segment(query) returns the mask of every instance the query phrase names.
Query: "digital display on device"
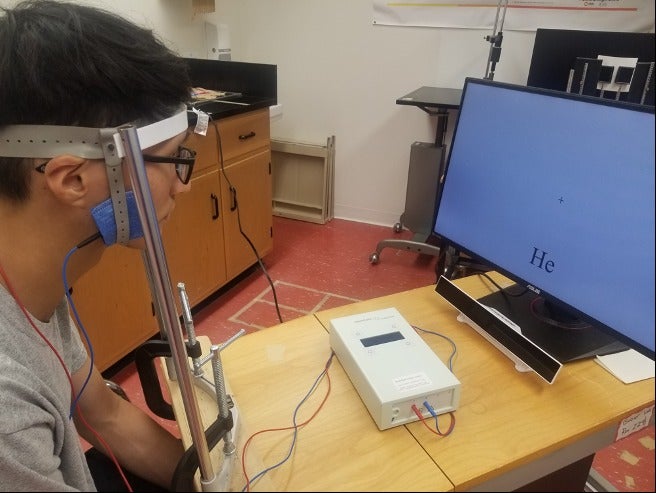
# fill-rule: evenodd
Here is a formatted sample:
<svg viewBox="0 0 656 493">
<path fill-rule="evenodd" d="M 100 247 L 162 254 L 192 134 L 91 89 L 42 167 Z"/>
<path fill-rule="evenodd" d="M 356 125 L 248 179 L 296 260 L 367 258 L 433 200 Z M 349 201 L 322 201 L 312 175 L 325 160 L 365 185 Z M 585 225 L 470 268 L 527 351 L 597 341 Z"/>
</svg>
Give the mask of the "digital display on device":
<svg viewBox="0 0 656 493">
<path fill-rule="evenodd" d="M 506 275 L 532 292 L 583 319 L 649 357 L 654 358 L 654 278 L 655 168 L 653 107 L 574 95 L 561 92 L 470 78 L 466 80 L 433 231 L 460 251 L 480 260 Z"/>
<path fill-rule="evenodd" d="M 370 347 L 395 341 L 404 339 L 403 335 L 399 331 L 392 332 L 360 339 L 364 347 Z"/>
</svg>

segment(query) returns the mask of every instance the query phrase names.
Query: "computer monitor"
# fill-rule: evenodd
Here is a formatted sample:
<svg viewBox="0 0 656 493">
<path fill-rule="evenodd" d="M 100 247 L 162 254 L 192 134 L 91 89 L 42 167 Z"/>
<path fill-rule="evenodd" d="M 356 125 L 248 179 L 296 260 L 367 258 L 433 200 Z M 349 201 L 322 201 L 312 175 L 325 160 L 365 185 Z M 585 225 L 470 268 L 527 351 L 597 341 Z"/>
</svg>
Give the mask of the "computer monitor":
<svg viewBox="0 0 656 493">
<path fill-rule="evenodd" d="M 549 90 L 479 79 L 467 78 L 465 84 L 432 232 L 451 246 L 511 278 L 517 285 L 478 300 L 499 310 L 520 326 L 529 339 L 561 362 L 617 351 L 628 346 L 654 359 L 654 208 L 655 157 L 654 150 L 654 108 Z"/>
<path fill-rule="evenodd" d="M 617 97 L 621 100 L 654 106 L 654 85 L 655 33 L 596 31 L 537 28 L 527 81 L 528 86 L 574 92 L 597 96 L 602 96 L 603 81 L 618 80 L 620 84 L 610 88 L 620 89 L 619 95 L 616 91 L 603 91 L 603 97 L 611 99 Z M 621 59 L 637 59 L 636 65 L 626 67 L 616 66 L 605 56 Z M 601 56 L 605 62 L 597 64 L 590 63 Z M 606 75 L 606 69 L 610 69 L 610 73 Z"/>
</svg>

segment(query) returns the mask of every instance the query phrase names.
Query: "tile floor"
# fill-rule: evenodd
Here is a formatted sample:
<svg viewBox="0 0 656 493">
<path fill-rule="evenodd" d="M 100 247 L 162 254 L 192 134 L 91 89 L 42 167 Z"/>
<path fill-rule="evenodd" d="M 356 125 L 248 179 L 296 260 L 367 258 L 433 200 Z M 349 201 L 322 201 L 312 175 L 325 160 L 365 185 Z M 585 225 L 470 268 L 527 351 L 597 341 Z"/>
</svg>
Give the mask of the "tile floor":
<svg viewBox="0 0 656 493">
<path fill-rule="evenodd" d="M 274 217 L 274 251 L 263 260 L 274 286 L 281 317 L 285 321 L 319 310 L 436 283 L 435 258 L 406 251 L 387 248 L 382 251 L 379 264 L 373 266 L 369 261 L 369 255 L 374 252 L 378 241 L 391 237 L 409 239 L 413 236 L 410 232 L 393 233 L 391 228 L 335 219 L 324 225 Z M 266 277 L 258 267 L 246 273 L 238 282 L 219 293 L 216 298 L 194 312 L 194 323 L 198 335 L 206 335 L 215 343 L 223 342 L 241 329 L 251 332 L 280 323 L 272 290 Z M 654 425 L 611 446 L 597 454 L 593 467 L 600 479 L 590 491 L 654 491 Z M 132 400 L 145 408 L 141 387 L 133 365 L 129 362 L 110 377 L 124 388 Z M 174 433 L 178 433 L 175 423 L 159 420 Z"/>
<path fill-rule="evenodd" d="M 597 491 L 646 492 L 653 492 L 655 487 L 654 472 L 655 462 L 654 445 L 655 427 L 653 425 L 639 431 L 628 437 L 598 452 L 593 463 L 593 471 L 590 479 L 601 484 Z"/>
</svg>

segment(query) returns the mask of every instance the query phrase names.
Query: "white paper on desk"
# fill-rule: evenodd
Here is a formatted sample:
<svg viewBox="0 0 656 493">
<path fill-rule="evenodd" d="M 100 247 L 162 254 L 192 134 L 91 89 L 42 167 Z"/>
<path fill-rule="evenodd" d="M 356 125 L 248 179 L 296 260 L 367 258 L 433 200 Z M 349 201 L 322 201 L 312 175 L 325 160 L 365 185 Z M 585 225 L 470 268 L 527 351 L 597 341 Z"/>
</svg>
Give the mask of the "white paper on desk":
<svg viewBox="0 0 656 493">
<path fill-rule="evenodd" d="M 597 356 L 595 361 L 623 382 L 627 384 L 650 378 L 654 378 L 655 374 L 655 361 L 632 349 L 603 356 Z"/>
</svg>

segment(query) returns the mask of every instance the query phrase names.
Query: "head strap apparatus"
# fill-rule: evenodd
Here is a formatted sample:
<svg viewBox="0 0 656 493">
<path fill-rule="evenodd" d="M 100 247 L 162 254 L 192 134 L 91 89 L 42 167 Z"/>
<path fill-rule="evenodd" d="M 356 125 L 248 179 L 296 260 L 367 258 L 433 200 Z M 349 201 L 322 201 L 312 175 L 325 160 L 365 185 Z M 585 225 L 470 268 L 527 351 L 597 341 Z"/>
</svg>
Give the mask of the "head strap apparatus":
<svg viewBox="0 0 656 493">
<path fill-rule="evenodd" d="M 0 128 L 0 156 L 31 158 L 51 158 L 59 155 L 68 154 L 88 159 L 101 159 L 105 161 L 111 197 L 117 230 L 117 242 L 123 244 L 130 240 L 128 210 L 122 170 L 122 159 L 125 155 L 125 151 L 119 130 L 122 127 L 112 128 L 97 128 L 49 125 L 11 125 Z M 179 111 L 172 116 L 137 129 L 140 148 L 145 149 L 165 141 L 185 131 L 188 126 L 186 105 L 182 105 Z"/>
<path fill-rule="evenodd" d="M 119 135 L 118 128 L 97 128 L 51 125 L 9 125 L 0 128 L 0 156 L 9 157 L 38 158 L 52 158 L 59 155 L 68 154 L 89 159 L 103 159 L 107 157 L 105 148 L 102 143 L 101 133 L 112 135 L 116 149 L 117 156 L 121 158 L 126 155 Z M 141 149 L 146 149 L 171 138 L 187 129 L 188 125 L 186 106 L 184 105 L 172 116 L 164 119 L 141 127 L 137 129 Z"/>
</svg>

